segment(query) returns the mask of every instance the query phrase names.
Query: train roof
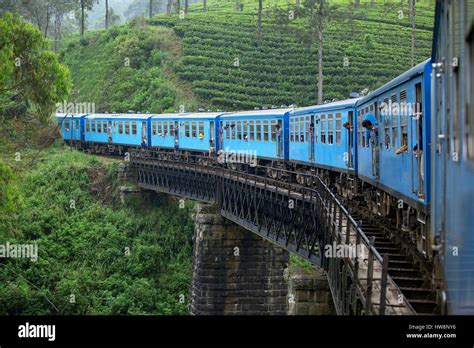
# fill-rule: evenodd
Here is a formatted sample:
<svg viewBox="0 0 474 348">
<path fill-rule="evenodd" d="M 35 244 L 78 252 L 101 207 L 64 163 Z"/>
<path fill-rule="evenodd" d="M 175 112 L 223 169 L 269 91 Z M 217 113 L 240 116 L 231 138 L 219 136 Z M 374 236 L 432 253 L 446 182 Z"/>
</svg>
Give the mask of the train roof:
<svg viewBox="0 0 474 348">
<path fill-rule="evenodd" d="M 269 109 L 267 110 L 256 110 L 242 111 L 229 113 L 222 116 L 221 118 L 228 118 L 244 116 L 251 116 L 258 117 L 263 116 L 283 116 L 287 113 L 293 110 L 294 109 Z"/>
<path fill-rule="evenodd" d="M 155 116 L 151 119 L 181 119 L 179 120 L 186 119 L 213 119 L 224 114 L 223 112 L 195 112 L 193 113 L 186 113 L 164 114 Z"/>
<path fill-rule="evenodd" d="M 305 113 L 310 112 L 318 112 L 334 110 L 355 107 L 356 103 L 363 98 L 355 98 L 351 99 L 348 99 L 329 103 L 311 106 L 298 108 L 295 109 L 290 112 L 290 115 L 296 115 Z"/>
<path fill-rule="evenodd" d="M 117 114 L 119 113 L 114 113 L 112 114 L 91 114 L 86 117 L 88 119 L 141 119 L 139 120 L 147 119 L 153 116 L 153 114 L 127 114 L 123 113 Z"/>
<path fill-rule="evenodd" d="M 424 73 L 425 68 L 427 64 L 431 65 L 431 58 L 430 58 L 412 68 L 394 79 L 377 89 L 371 92 L 366 96 L 361 99 L 357 104 L 358 105 L 364 104 L 367 102 L 391 89 Z"/>
<path fill-rule="evenodd" d="M 88 115 L 87 113 L 83 114 L 79 114 L 61 113 L 57 113 L 56 112 L 55 117 L 60 118 L 78 118 L 83 117 Z"/>
</svg>

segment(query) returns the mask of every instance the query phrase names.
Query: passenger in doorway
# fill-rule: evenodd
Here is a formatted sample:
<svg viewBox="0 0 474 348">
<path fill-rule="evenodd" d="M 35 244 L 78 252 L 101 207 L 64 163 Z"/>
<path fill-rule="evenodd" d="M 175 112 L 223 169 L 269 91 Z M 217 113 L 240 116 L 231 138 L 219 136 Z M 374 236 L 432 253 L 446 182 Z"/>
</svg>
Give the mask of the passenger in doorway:
<svg viewBox="0 0 474 348">
<path fill-rule="evenodd" d="M 142 139 L 141 147 L 144 148 L 146 147 L 146 136 L 144 135 L 143 134 Z"/>
<path fill-rule="evenodd" d="M 370 140 L 373 145 L 377 145 L 378 133 L 378 128 L 375 123 L 370 120 L 367 118 L 362 122 L 362 126 L 368 130 L 366 131 L 369 131 L 369 135 Z"/>
</svg>

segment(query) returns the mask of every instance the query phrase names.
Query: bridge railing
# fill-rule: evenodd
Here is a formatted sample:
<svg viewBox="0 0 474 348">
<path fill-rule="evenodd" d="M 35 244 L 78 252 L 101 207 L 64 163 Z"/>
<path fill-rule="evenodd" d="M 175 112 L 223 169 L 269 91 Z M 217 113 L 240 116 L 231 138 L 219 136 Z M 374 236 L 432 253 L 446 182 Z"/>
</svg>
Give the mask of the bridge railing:
<svg viewBox="0 0 474 348">
<path fill-rule="evenodd" d="M 320 265 L 326 270 L 337 312 L 341 314 L 354 314 L 362 312 L 368 314 L 416 314 L 413 309 L 393 280 L 388 274 L 388 255 L 380 255 L 374 246 L 373 240 L 368 238 L 359 224 L 320 177 L 314 173 L 302 174 L 280 168 L 270 168 L 262 166 L 248 167 L 231 170 L 209 157 L 178 154 L 170 152 L 145 150 L 132 154 L 131 161 L 137 170 L 139 183 L 143 187 L 167 193 L 174 194 L 217 204 L 225 217 L 271 240 L 279 245 L 308 259 L 314 263 L 318 260 Z M 270 222 L 266 217 L 274 211 Z M 305 182 L 308 186 L 301 185 L 297 182 Z"/>
</svg>

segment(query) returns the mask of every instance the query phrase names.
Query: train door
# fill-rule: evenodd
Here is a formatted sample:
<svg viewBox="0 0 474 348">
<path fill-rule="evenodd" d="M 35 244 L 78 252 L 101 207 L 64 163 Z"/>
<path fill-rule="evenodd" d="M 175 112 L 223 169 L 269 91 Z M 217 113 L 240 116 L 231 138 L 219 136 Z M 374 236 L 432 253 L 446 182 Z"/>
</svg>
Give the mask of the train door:
<svg viewBox="0 0 474 348">
<path fill-rule="evenodd" d="M 310 161 L 314 161 L 315 155 L 314 157 L 315 147 L 315 116 L 313 115 L 310 116 L 308 133 L 309 139 L 309 159 Z"/>
<path fill-rule="evenodd" d="M 178 150 L 179 148 L 179 134 L 180 130 L 179 127 L 179 123 L 178 121 L 174 121 L 174 135 L 173 133 L 174 141 L 174 146 L 175 150 Z"/>
<path fill-rule="evenodd" d="M 349 124 L 348 129 L 347 145 L 348 161 L 348 166 L 349 168 L 353 168 L 353 147 L 354 145 L 353 140 L 354 138 L 353 133 L 354 129 L 353 124 L 353 111 L 349 111 L 348 114 L 348 120 Z"/>
<path fill-rule="evenodd" d="M 215 149 L 215 123 L 214 121 L 210 121 L 210 125 L 209 134 L 210 134 L 209 139 L 209 149 L 210 153 L 213 153 Z"/>
<path fill-rule="evenodd" d="M 282 125 L 282 120 L 278 120 L 277 127 L 277 131 L 276 129 L 277 135 L 277 155 L 278 157 L 282 157 L 282 153 L 283 151 L 282 147 L 283 143 L 282 136 L 283 132 Z"/>
<path fill-rule="evenodd" d="M 380 146 L 379 141 L 379 125 L 381 125 L 380 112 L 378 106 L 378 102 L 375 102 L 374 109 L 375 117 L 377 124 L 370 132 L 370 140 L 372 144 L 372 173 L 375 179 L 378 179 L 380 175 L 380 155 L 379 150 Z"/>
<path fill-rule="evenodd" d="M 113 127 L 113 123 L 112 121 L 108 121 L 107 124 L 107 131 L 108 139 L 108 143 L 112 143 L 113 142 L 112 135 Z"/>
<path fill-rule="evenodd" d="M 417 194 L 419 198 L 424 198 L 424 169 L 423 162 L 424 158 L 423 129 L 422 88 L 421 82 L 415 85 L 415 104 L 412 117 L 410 121 L 411 135 L 410 157 L 411 165 L 411 174 L 412 192 Z"/>
<path fill-rule="evenodd" d="M 219 126 L 218 133 L 219 131 L 219 140 L 218 138 L 219 146 L 219 150 L 223 150 L 223 142 L 224 134 L 223 121 L 220 121 Z"/>
<path fill-rule="evenodd" d="M 147 143 L 147 131 L 146 122 L 142 122 L 142 139 L 141 143 L 144 145 L 148 144 Z"/>
</svg>

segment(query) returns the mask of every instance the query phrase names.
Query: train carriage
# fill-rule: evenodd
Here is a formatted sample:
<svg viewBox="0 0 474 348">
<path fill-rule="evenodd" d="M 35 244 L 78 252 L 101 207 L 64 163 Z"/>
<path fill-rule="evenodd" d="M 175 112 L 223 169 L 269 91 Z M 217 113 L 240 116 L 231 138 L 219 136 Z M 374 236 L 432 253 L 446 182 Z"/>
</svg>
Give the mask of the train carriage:
<svg viewBox="0 0 474 348">
<path fill-rule="evenodd" d="M 355 106 L 358 99 L 347 100 L 309 107 L 295 109 L 290 113 L 289 122 L 289 160 L 295 163 L 299 163 L 305 165 L 313 165 L 320 168 L 341 172 L 354 173 L 356 169 L 356 149 L 354 146 L 356 132 L 354 127 L 355 113 Z"/>
<path fill-rule="evenodd" d="M 289 135 L 288 122 L 290 109 L 273 109 L 269 110 L 258 110 L 237 112 L 221 116 L 219 124 L 220 149 L 226 153 L 233 152 L 254 152 L 258 159 L 263 159 L 273 161 L 279 161 L 288 160 L 288 139 Z"/>
<path fill-rule="evenodd" d="M 433 197 L 437 197 L 431 206 L 432 232 L 441 243 L 440 258 L 442 263 L 443 295 L 443 310 L 448 314 L 474 314 L 474 230 L 472 226 L 472 220 L 474 216 L 474 45 L 474 0 L 469 0 L 437 1 L 433 51 L 433 73 L 432 77 L 434 121 L 432 131 L 433 145 L 431 155 L 433 159 Z"/>
<path fill-rule="evenodd" d="M 182 150 L 202 152 L 217 152 L 220 148 L 217 140 L 218 136 L 218 130 L 219 120 L 223 112 L 205 112 L 203 113 L 192 113 L 180 118 L 179 119 L 179 148 Z"/>
<path fill-rule="evenodd" d="M 181 114 L 163 114 L 157 115 L 152 117 L 150 121 L 151 133 L 151 141 L 150 146 L 157 148 L 172 149 L 176 146 L 179 138 L 179 134 L 178 134 L 180 118 L 187 114 L 183 113 Z"/>
<path fill-rule="evenodd" d="M 125 114 L 121 115 L 105 114 L 92 114 L 85 117 L 85 140 L 86 144 L 100 146 L 100 144 L 119 145 L 140 146 L 148 144 L 148 121 L 153 115 L 141 115 Z"/>
<path fill-rule="evenodd" d="M 61 125 L 61 132 L 64 140 L 69 143 L 75 143 L 73 142 L 82 143 L 84 140 L 84 120 L 87 114 L 71 114 L 57 113 L 56 116 L 56 122 Z"/>
</svg>

